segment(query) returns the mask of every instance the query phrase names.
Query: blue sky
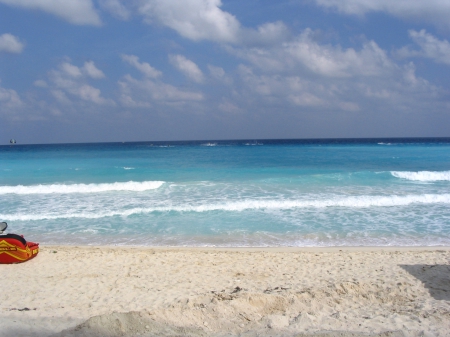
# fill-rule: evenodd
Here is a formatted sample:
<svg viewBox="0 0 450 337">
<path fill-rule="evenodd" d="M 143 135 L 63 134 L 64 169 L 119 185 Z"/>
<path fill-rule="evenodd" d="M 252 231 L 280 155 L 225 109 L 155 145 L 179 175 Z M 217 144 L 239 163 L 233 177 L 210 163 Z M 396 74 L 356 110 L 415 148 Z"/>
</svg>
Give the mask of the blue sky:
<svg viewBox="0 0 450 337">
<path fill-rule="evenodd" d="M 373 137 L 419 137 L 450 136 L 450 1 L 444 0 L 278 0 L 35 0 L 0 0 L 0 143 L 5 144 L 15 137 L 19 143 L 37 143 L 227 139 Z"/>
</svg>

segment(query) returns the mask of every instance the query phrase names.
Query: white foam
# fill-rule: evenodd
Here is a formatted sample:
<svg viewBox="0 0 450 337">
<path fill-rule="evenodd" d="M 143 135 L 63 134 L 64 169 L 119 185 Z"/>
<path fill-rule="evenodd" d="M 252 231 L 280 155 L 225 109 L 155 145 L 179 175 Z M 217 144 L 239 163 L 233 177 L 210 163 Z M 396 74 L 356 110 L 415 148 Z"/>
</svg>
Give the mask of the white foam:
<svg viewBox="0 0 450 337">
<path fill-rule="evenodd" d="M 165 207 L 133 208 L 125 210 L 112 210 L 96 212 L 86 212 L 86 211 L 70 213 L 24 214 L 0 214 L 0 219 L 7 219 L 10 221 L 30 221 L 55 219 L 74 218 L 99 219 L 100 218 L 118 216 L 126 217 L 138 214 L 146 214 L 158 212 L 195 212 L 199 213 L 204 212 L 218 211 L 237 212 L 249 210 L 285 210 L 303 208 L 322 208 L 333 207 L 356 208 L 406 206 L 413 204 L 450 204 L 450 194 L 425 194 L 423 195 L 391 196 L 366 196 L 344 197 L 337 197 L 329 199 L 319 200 L 248 200 L 211 204 L 191 205 L 169 206 Z"/>
<path fill-rule="evenodd" d="M 443 171 L 439 172 L 429 171 L 420 171 L 416 172 L 402 171 L 392 171 L 391 173 L 394 177 L 415 181 L 422 181 L 426 182 L 435 181 L 450 181 L 450 171 Z"/>
<path fill-rule="evenodd" d="M 156 189 L 163 185 L 164 181 L 152 181 L 136 182 L 131 181 L 127 182 L 121 182 L 97 184 L 62 184 L 40 185 L 22 186 L 24 185 L 10 186 L 0 186 L 0 195 L 3 194 L 50 194 L 57 193 L 61 194 L 80 193 L 94 193 L 114 191 L 133 191 L 137 192 Z"/>
</svg>

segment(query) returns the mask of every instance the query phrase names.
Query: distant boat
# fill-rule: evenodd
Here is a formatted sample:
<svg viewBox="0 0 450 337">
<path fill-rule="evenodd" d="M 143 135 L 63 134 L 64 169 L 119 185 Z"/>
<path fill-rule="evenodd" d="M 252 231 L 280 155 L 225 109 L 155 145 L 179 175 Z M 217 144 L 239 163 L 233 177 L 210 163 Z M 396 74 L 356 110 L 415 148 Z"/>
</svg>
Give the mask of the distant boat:
<svg viewBox="0 0 450 337">
<path fill-rule="evenodd" d="M 15 139 L 11 139 L 10 142 L 10 144 L 16 144 L 16 140 Z"/>
</svg>

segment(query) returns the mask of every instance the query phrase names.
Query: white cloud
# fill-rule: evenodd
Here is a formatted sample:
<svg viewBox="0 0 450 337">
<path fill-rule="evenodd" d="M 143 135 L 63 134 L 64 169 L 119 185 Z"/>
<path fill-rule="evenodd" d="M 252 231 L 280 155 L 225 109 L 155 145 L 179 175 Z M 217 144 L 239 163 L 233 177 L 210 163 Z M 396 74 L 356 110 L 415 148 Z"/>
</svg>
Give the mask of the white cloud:
<svg viewBox="0 0 450 337">
<path fill-rule="evenodd" d="M 42 88 L 47 88 L 48 86 L 47 82 L 43 80 L 37 80 L 33 83 L 34 85 L 34 86 Z"/>
<path fill-rule="evenodd" d="M 146 22 L 151 23 L 155 22 L 173 29 L 182 36 L 195 41 L 206 40 L 212 40 L 222 42 L 235 42 L 240 28 L 240 23 L 233 15 L 220 9 L 222 4 L 220 0 L 139 0 L 138 10 L 140 14 L 144 15 Z"/>
<path fill-rule="evenodd" d="M 162 72 L 154 68 L 149 64 L 145 62 L 139 62 L 139 58 L 134 55 L 121 55 L 123 60 L 141 72 L 145 77 L 141 80 L 133 78 L 131 75 L 125 75 L 123 79 L 118 82 L 121 93 L 120 101 L 124 107 L 135 108 L 149 107 L 155 104 L 171 104 L 182 105 L 191 102 L 203 101 L 204 97 L 202 93 L 193 91 L 182 90 L 172 85 L 163 82 L 158 79 L 162 76 Z"/>
<path fill-rule="evenodd" d="M 239 71 L 247 91 L 257 94 L 261 98 L 268 102 L 289 102 L 294 105 L 299 106 L 327 106 L 327 101 L 330 97 L 329 93 L 321 86 L 316 84 L 312 81 L 296 76 L 287 76 L 271 75 L 255 74 L 251 68 L 240 65 Z M 318 96 L 328 96 L 322 99 Z"/>
<path fill-rule="evenodd" d="M 158 24 L 171 28 L 184 37 L 194 41 L 209 40 L 221 43 L 228 43 L 250 45 L 263 45 L 277 43 L 285 39 L 289 35 L 289 31 L 285 24 L 280 21 L 262 24 L 255 29 L 242 27 L 240 23 L 235 16 L 221 9 L 222 4 L 222 0 L 136 0 L 138 4 L 138 13 L 144 16 L 146 22 L 150 24 Z"/>
<path fill-rule="evenodd" d="M 339 106 L 342 110 L 347 111 L 355 112 L 360 110 L 360 108 L 358 104 L 353 102 L 341 102 L 340 101 Z"/>
<path fill-rule="evenodd" d="M 307 28 L 304 32 L 290 42 L 286 42 L 279 46 L 272 48 L 252 48 L 228 49 L 238 56 L 246 59 L 263 70 L 276 73 L 278 72 L 307 71 L 321 76 L 332 77 L 373 76 L 380 76 L 392 70 L 393 64 L 386 54 L 375 42 L 371 41 L 365 42 L 360 50 L 356 50 L 352 48 L 344 49 L 338 45 L 337 46 L 320 44 L 313 40 L 313 31 Z"/>
<path fill-rule="evenodd" d="M 241 106 L 251 106 L 255 105 L 270 106 L 301 107 L 310 111 L 341 111 L 345 113 L 364 113 L 368 111 L 418 111 L 419 107 L 430 105 L 436 106 L 446 99 L 443 91 L 416 75 L 413 63 L 404 66 L 396 63 L 374 41 L 364 41 L 359 48 L 343 48 L 338 45 L 319 43 L 314 38 L 314 34 L 309 28 L 291 41 L 282 44 L 256 48 L 240 47 L 227 48 L 230 52 L 248 62 L 250 64 L 238 66 L 242 87 L 237 90 L 241 99 Z M 215 76 L 220 76 L 221 72 L 214 69 Z M 429 48 L 441 51 L 446 48 Z M 439 55 L 446 54 L 442 51 Z M 423 34 L 412 34 L 418 36 Z"/>
<path fill-rule="evenodd" d="M 86 81 L 90 78 L 98 79 L 105 77 L 102 71 L 97 68 L 96 67 L 93 61 L 86 62 L 82 67 L 78 67 L 66 61 L 60 64 L 57 70 L 52 70 L 49 75 L 51 86 L 51 92 L 55 98 L 62 103 L 66 103 L 70 101 L 67 94 L 77 97 L 84 101 L 92 102 L 98 105 L 115 105 L 114 101 L 102 97 L 99 89 L 92 86 Z"/>
<path fill-rule="evenodd" d="M 225 76 L 225 72 L 223 68 L 214 66 L 212 65 L 208 65 L 208 70 L 209 68 L 210 73 L 214 78 L 219 79 L 223 79 Z"/>
<path fill-rule="evenodd" d="M 224 112 L 229 113 L 233 113 L 233 114 L 242 112 L 242 109 L 241 109 L 234 104 L 227 100 L 223 100 L 220 104 L 219 102 L 218 109 L 219 109 Z"/>
<path fill-rule="evenodd" d="M 0 2 L 7 5 L 29 9 L 34 9 L 41 10 L 59 17 L 73 24 L 82 25 L 100 25 L 101 21 L 93 5 L 92 0 L 18 0 L 0 0 Z"/>
<path fill-rule="evenodd" d="M 53 96 L 57 101 L 66 105 L 68 105 L 72 103 L 70 99 L 67 96 L 62 90 L 56 89 L 57 90 L 52 90 L 50 91 Z"/>
<path fill-rule="evenodd" d="M 208 67 L 210 75 L 217 80 L 224 83 L 225 84 L 229 85 L 233 83 L 233 78 L 232 80 L 231 76 L 227 75 L 224 69 L 223 68 L 211 65 L 206 66 Z"/>
<path fill-rule="evenodd" d="M 134 55 L 122 55 L 122 60 L 123 60 L 135 68 L 147 77 L 152 78 L 157 78 L 161 76 L 162 76 L 162 72 L 154 68 L 148 63 L 144 62 L 140 63 L 138 57 Z"/>
<path fill-rule="evenodd" d="M 245 61 L 247 65 L 240 65 L 238 69 L 239 79 L 235 80 L 233 94 L 237 101 L 233 102 L 238 106 L 254 110 L 255 106 L 266 109 L 283 107 L 287 111 L 307 111 L 325 114 L 329 111 L 360 115 L 376 111 L 384 114 L 388 111 L 398 111 L 418 112 L 428 106 L 442 107 L 446 99 L 445 92 L 416 75 L 414 64 L 401 65 L 396 63 L 375 41 L 363 41 L 359 47 L 351 48 L 344 48 L 337 44 L 319 42 L 316 38 L 317 34 L 310 29 L 305 29 L 301 34 L 279 44 L 254 47 L 244 46 L 227 46 L 226 50 Z M 442 40 L 437 48 L 428 48 L 435 51 L 433 55 L 445 55 Z M 216 78 L 222 76 L 220 69 L 210 68 L 210 73 Z M 422 34 L 412 34 L 417 38 L 421 37 L 427 41 L 431 41 Z M 439 59 L 444 60 L 443 56 Z M 436 41 L 432 41 L 436 45 Z"/>
<path fill-rule="evenodd" d="M 287 27 L 282 21 L 278 21 L 276 22 L 271 22 L 263 24 L 257 27 L 257 29 L 243 28 L 239 33 L 239 41 L 243 44 L 250 46 L 262 45 L 279 44 L 287 40 L 290 35 L 289 29 Z"/>
<path fill-rule="evenodd" d="M 99 89 L 86 84 L 84 84 L 76 88 L 74 88 L 73 92 L 84 100 L 89 101 L 91 101 L 97 104 L 103 105 L 108 103 L 108 101 L 102 97 L 101 96 L 101 92 Z"/>
<path fill-rule="evenodd" d="M 99 0 L 99 3 L 101 7 L 110 13 L 117 18 L 123 20 L 127 20 L 131 17 L 131 12 L 118 0 Z"/>
<path fill-rule="evenodd" d="M 17 37 L 11 34 L 7 33 L 0 35 L 0 52 L 16 53 L 20 53 L 23 51 L 24 45 Z"/>
<path fill-rule="evenodd" d="M 390 68 L 390 63 L 385 52 L 379 48 L 375 42 L 371 41 L 365 43 L 359 52 L 352 48 L 343 49 L 339 46 L 325 45 L 320 45 L 311 39 L 311 31 L 307 30 L 298 40 L 284 45 L 285 51 L 291 56 L 293 60 L 298 61 L 312 71 L 322 75 L 334 77 L 345 77 L 357 75 L 368 76 L 378 76 L 386 67 Z"/>
<path fill-rule="evenodd" d="M 289 100 L 294 104 L 298 106 L 315 106 L 324 105 L 322 100 L 318 97 L 313 94 L 307 92 L 304 92 L 300 93 L 294 93 L 288 96 Z"/>
<path fill-rule="evenodd" d="M 121 90 L 121 100 L 122 104 L 128 107 L 146 107 L 150 106 L 154 103 L 164 104 L 193 102 L 205 100 L 203 94 L 199 92 L 181 90 L 174 86 L 158 81 L 154 81 L 145 77 L 143 80 L 138 80 L 128 75 L 126 75 L 123 80 L 119 81 L 119 85 Z"/>
<path fill-rule="evenodd" d="M 60 68 L 62 72 L 63 72 L 67 75 L 74 78 L 78 78 L 82 76 L 82 72 L 81 71 L 78 67 L 67 62 L 63 62 L 65 63 L 60 64 L 59 68 Z"/>
<path fill-rule="evenodd" d="M 182 55 L 170 55 L 169 58 L 170 61 L 174 66 L 188 77 L 194 81 L 198 83 L 200 83 L 204 81 L 204 76 L 202 72 L 196 64 Z"/>
<path fill-rule="evenodd" d="M 17 120 L 21 118 L 20 113 L 27 106 L 22 100 L 19 95 L 15 90 L 2 87 L 1 84 L 1 79 L 0 81 L 0 117 L 3 117 L 7 119 L 13 120 Z"/>
<path fill-rule="evenodd" d="M 105 78 L 105 76 L 103 72 L 96 67 L 93 61 L 88 61 L 87 63 L 86 61 L 82 69 L 85 74 L 94 79 L 100 79 Z"/>
<path fill-rule="evenodd" d="M 438 97 L 443 97 L 444 93 L 423 79 L 416 76 L 414 66 L 410 64 L 404 67 L 395 67 L 391 74 L 385 74 L 379 77 L 374 77 L 369 80 L 365 77 L 346 77 L 308 76 L 298 71 L 283 75 L 262 73 L 262 70 L 258 68 L 254 69 L 241 65 L 239 71 L 243 87 L 239 89 L 241 105 L 255 109 L 255 105 L 261 108 L 274 107 L 282 107 L 287 111 L 299 107 L 322 114 L 327 111 L 334 111 L 366 113 L 393 111 L 419 111 L 427 106 L 439 106 Z"/>
<path fill-rule="evenodd" d="M 24 104 L 20 98 L 20 97 L 16 91 L 11 89 L 7 89 L 0 86 L 0 110 L 1 114 L 9 112 L 12 110 L 22 107 Z"/>
<path fill-rule="evenodd" d="M 412 39 L 421 49 L 419 50 L 415 50 L 408 47 L 404 47 L 397 51 L 397 55 L 401 57 L 423 57 L 433 59 L 435 62 L 450 65 L 450 43 L 446 40 L 440 40 L 428 33 L 424 30 L 419 31 L 410 30 L 409 34 Z"/>
<path fill-rule="evenodd" d="M 68 62 L 64 62 L 59 65 L 60 70 L 64 73 L 70 77 L 75 78 L 80 78 L 86 76 L 94 79 L 98 79 L 105 78 L 104 74 L 101 70 L 96 67 L 93 61 L 88 61 L 80 68 Z"/>
<path fill-rule="evenodd" d="M 341 12 L 346 14 L 361 15 L 371 12 L 385 12 L 391 15 L 402 18 L 418 20 L 438 25 L 443 27 L 450 28 L 450 2 L 446 0 L 365 0 L 314 0 L 319 5 L 328 8 L 334 8 Z"/>
</svg>

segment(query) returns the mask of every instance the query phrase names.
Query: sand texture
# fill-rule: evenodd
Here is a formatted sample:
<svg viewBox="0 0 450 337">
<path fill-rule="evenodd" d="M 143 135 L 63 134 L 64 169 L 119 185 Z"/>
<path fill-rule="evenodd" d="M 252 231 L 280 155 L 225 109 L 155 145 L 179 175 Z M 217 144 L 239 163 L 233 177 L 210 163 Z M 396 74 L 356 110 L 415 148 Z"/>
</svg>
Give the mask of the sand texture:
<svg viewBox="0 0 450 337">
<path fill-rule="evenodd" d="M 21 264 L 0 266 L 0 336 L 241 336 L 384 336 L 388 337 L 413 336 L 450 336 L 450 252 L 449 248 L 429 249 L 290 249 L 196 249 L 43 246 L 40 253 L 34 260 Z"/>
</svg>

